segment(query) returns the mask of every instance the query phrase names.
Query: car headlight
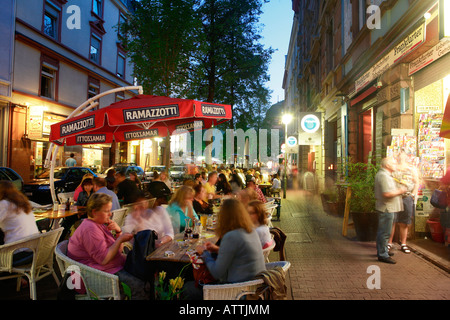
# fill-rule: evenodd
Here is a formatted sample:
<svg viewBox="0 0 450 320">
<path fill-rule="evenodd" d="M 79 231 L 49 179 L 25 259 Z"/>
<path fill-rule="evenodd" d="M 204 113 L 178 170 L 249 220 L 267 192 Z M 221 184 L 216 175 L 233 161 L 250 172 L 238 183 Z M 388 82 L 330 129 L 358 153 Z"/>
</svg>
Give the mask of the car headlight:
<svg viewBox="0 0 450 320">
<path fill-rule="evenodd" d="M 50 186 L 48 185 L 41 185 L 43 186 L 39 186 L 38 189 L 38 190 L 42 191 L 46 191 L 50 189 Z"/>
</svg>

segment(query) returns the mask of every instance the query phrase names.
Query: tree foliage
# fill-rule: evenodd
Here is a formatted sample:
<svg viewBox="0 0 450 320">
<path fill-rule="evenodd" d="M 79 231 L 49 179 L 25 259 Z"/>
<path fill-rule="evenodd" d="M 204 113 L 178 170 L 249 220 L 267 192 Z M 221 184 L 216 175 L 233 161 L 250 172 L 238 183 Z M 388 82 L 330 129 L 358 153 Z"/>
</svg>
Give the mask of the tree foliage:
<svg viewBox="0 0 450 320">
<path fill-rule="evenodd" d="M 146 92 L 152 94 L 189 98 L 211 102 L 229 104 L 233 105 L 233 119 L 226 126 L 245 129 L 252 128 L 259 129 L 269 104 L 270 92 L 265 86 L 268 79 L 268 66 L 273 50 L 264 48 L 259 42 L 261 38 L 258 24 L 262 6 L 267 0 L 142 0 L 137 2 L 134 14 L 128 17 L 128 21 L 120 26 L 123 35 L 121 41 L 131 57 L 135 66 L 134 73 Z"/>
</svg>

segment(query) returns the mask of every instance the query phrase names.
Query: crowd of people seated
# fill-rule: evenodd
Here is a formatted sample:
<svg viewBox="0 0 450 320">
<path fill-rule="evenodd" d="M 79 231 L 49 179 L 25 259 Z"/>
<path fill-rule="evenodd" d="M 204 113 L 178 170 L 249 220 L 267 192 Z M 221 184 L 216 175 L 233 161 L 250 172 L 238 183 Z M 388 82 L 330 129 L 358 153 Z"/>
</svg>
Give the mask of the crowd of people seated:
<svg viewBox="0 0 450 320">
<path fill-rule="evenodd" d="M 260 174 L 250 169 L 245 175 L 240 169 L 226 169 L 217 171 L 205 172 L 186 177 L 179 186 L 173 188 L 166 172 L 159 173 L 155 172 L 153 182 L 144 184 L 135 176 L 127 178 L 120 172 L 108 172 L 105 178 L 85 176 L 75 192 L 74 199 L 77 205 L 86 207 L 86 216 L 65 218 L 61 224 L 65 229 L 60 241 L 69 239 L 67 254 L 70 258 L 102 271 L 118 275 L 120 280 L 130 286 L 133 299 L 147 299 L 149 294 L 144 289 L 145 282 L 124 271 L 126 256 L 122 248 L 125 242 L 133 243 L 133 236 L 140 231 L 149 229 L 157 232 L 158 239 L 154 246 L 158 247 L 173 240 L 176 234 L 184 231 L 186 224 L 199 219 L 201 215 L 213 215 L 213 202 L 221 203 L 215 232 L 219 242 L 213 243 L 206 243 L 195 250 L 205 259 L 208 270 L 217 281 L 226 282 L 237 282 L 251 279 L 265 269 L 263 249 L 270 245 L 271 239 L 264 206 L 266 198 L 259 188 Z M 5 234 L 5 242 L 10 242 L 38 232 L 29 200 L 8 182 L 0 181 L 0 227 Z M 112 212 L 130 203 L 132 206 L 121 227 L 112 220 Z M 187 283 L 186 297 L 194 299 L 202 296 L 198 290 L 190 290 Z M 30 256 L 30 252 L 17 252 L 17 261 Z M 147 206 L 147 198 L 157 199 L 151 208 Z M 81 221 L 74 231 L 74 223 Z"/>
</svg>

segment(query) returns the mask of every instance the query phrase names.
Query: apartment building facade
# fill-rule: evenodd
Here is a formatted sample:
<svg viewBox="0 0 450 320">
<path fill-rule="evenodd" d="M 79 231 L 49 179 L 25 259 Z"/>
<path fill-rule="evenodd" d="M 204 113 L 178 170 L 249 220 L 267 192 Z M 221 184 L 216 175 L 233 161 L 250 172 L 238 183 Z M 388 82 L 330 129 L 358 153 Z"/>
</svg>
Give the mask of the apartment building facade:
<svg viewBox="0 0 450 320">
<path fill-rule="evenodd" d="M 2 11 L 2 36 L 8 45 L 0 69 L 0 111 L 0 120 L 4 125 L 1 130 L 2 151 L 0 159 L 3 165 L 13 168 L 27 181 L 43 170 L 43 166 L 49 145 L 48 139 L 50 125 L 64 119 L 87 99 L 111 89 L 134 85 L 133 66 L 118 38 L 117 26 L 126 19 L 132 9 L 130 0 L 37 0 L 33 1 L 21 0 L 8 0 L 1 4 L 7 9 Z M 114 144 L 110 146 L 99 145 L 68 147 L 62 148 L 57 156 L 57 165 L 62 165 L 73 151 L 76 155 L 77 164 L 94 168 L 106 167 L 128 156 L 130 146 Z M 102 97 L 99 102 L 99 109 L 119 100 L 129 98 L 138 93 L 134 91 L 124 91 Z"/>
<path fill-rule="evenodd" d="M 342 173 L 342 164 L 350 158 L 354 161 L 363 162 L 382 157 L 391 151 L 393 137 L 401 133 L 418 138 L 419 122 L 424 111 L 434 109 L 442 114 L 447 98 L 448 79 L 445 66 L 448 60 L 446 38 L 439 38 L 439 1 L 380 0 L 376 1 L 354 0 L 292 0 L 297 22 L 293 23 L 298 35 L 291 37 L 289 52 L 298 51 L 295 63 L 299 68 L 290 68 L 288 59 L 286 65 L 286 79 L 297 79 L 296 87 L 285 85 L 286 97 L 298 95 L 298 102 L 291 100 L 286 108 L 297 112 L 320 112 L 322 116 L 322 145 L 299 146 L 298 156 L 300 169 L 315 171 L 319 185 L 323 189 L 327 176 L 336 182 Z M 433 50 L 439 51 L 438 58 L 427 64 L 420 63 Z M 434 94 L 418 92 L 434 82 L 438 92 Z M 441 71 L 431 77 L 430 67 Z M 431 96 L 437 96 L 436 101 L 427 101 Z M 415 156 L 419 157 L 417 145 Z M 292 130 L 299 129 L 298 123 Z"/>
<path fill-rule="evenodd" d="M 293 0 L 293 9 L 298 22 L 294 23 L 298 38 L 290 43 L 289 52 L 297 50 L 298 68 L 286 68 L 286 78 L 297 79 L 297 88 L 285 85 L 285 96 L 294 96 L 289 90 L 298 90 L 298 103 L 293 101 L 287 109 L 294 110 L 294 117 L 302 112 L 317 112 L 321 114 L 322 144 L 298 146 L 298 165 L 301 172 L 310 171 L 315 173 L 318 192 L 339 181 L 346 172 L 345 161 L 362 162 L 373 162 L 387 156 L 396 156 L 403 150 L 416 165 L 422 178 L 419 194 L 419 206 L 422 216 L 416 218 L 415 231 L 424 231 L 427 210 L 433 210 L 426 202 L 430 194 L 430 181 L 439 181 L 449 164 L 450 140 L 438 137 L 450 91 L 450 43 L 442 25 L 450 16 L 444 5 L 445 1 L 427 0 Z"/>
</svg>

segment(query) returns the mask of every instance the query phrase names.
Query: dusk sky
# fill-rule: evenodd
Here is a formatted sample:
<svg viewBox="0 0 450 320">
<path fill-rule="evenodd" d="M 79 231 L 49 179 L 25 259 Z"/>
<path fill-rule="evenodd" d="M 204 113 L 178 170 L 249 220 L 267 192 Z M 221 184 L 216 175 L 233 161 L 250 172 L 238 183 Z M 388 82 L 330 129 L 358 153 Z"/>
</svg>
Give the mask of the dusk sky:
<svg viewBox="0 0 450 320">
<path fill-rule="evenodd" d="M 270 0 L 270 2 L 263 4 L 262 8 L 264 13 L 261 15 L 260 22 L 263 26 L 262 27 L 261 35 L 263 36 L 262 42 L 266 48 L 271 47 L 276 50 L 272 56 L 272 60 L 269 68 L 269 72 L 271 79 L 268 85 L 269 89 L 273 91 L 271 97 L 272 105 L 284 99 L 284 90 L 282 89 L 282 85 L 285 63 L 285 57 L 288 49 L 294 13 L 292 9 L 292 0 Z"/>
</svg>

